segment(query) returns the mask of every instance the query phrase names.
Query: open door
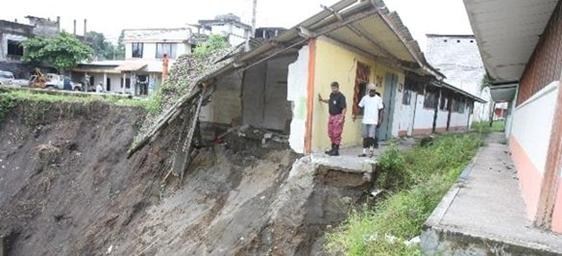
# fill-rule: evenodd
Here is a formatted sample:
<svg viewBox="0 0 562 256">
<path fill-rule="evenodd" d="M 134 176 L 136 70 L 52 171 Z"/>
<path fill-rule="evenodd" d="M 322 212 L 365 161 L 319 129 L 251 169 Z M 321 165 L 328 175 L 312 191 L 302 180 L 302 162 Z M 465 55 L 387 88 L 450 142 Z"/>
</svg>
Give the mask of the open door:
<svg viewBox="0 0 562 256">
<path fill-rule="evenodd" d="M 389 140 L 392 136 L 392 132 L 393 114 L 395 106 L 395 100 L 397 91 L 397 87 L 398 77 L 397 75 L 390 73 L 385 74 L 385 85 L 383 99 L 384 106 L 384 110 L 383 121 L 379 129 L 378 134 L 379 140 Z"/>
</svg>

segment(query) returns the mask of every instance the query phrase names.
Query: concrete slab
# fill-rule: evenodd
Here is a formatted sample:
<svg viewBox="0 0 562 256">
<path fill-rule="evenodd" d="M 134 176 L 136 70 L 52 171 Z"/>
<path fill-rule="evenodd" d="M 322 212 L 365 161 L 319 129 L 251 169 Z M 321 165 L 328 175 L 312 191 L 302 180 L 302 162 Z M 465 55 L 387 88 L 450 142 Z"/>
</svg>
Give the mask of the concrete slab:
<svg viewBox="0 0 562 256">
<path fill-rule="evenodd" d="M 422 236 L 422 247 L 425 255 L 562 255 L 562 236 L 533 227 L 531 222 L 527 217 L 524 202 L 521 196 L 515 169 L 510 159 L 508 147 L 500 143 L 503 139 L 503 134 L 491 134 L 487 140 L 487 145 L 480 150 L 472 163 L 463 173 L 460 180 L 447 194 L 426 222 Z"/>
</svg>

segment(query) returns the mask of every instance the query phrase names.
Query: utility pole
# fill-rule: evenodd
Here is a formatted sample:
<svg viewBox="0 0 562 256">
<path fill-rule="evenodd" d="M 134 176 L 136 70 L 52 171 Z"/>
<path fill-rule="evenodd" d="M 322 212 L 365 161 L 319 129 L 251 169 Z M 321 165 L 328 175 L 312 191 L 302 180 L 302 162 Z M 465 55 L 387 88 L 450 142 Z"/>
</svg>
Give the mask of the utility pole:
<svg viewBox="0 0 562 256">
<path fill-rule="evenodd" d="M 252 12 L 251 31 L 248 32 L 245 48 L 246 52 L 250 51 L 250 40 L 255 34 L 256 25 L 257 7 L 257 0 L 251 0 L 253 1 Z"/>
</svg>

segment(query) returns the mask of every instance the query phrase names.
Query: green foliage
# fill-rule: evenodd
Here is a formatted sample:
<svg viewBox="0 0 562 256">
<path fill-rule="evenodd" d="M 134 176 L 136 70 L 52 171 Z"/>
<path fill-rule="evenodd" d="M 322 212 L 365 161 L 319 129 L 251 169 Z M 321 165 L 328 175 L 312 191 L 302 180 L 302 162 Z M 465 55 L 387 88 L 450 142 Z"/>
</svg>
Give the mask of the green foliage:
<svg viewBox="0 0 562 256">
<path fill-rule="evenodd" d="M 490 122 L 486 121 L 472 123 L 472 130 L 476 131 L 479 133 L 503 132 L 505 131 L 505 122 L 502 120 L 497 120 L 492 123 L 492 126 L 490 126 Z"/>
<path fill-rule="evenodd" d="M 24 61 L 34 63 L 45 63 L 53 66 L 61 72 L 70 69 L 75 66 L 80 62 L 88 59 L 92 56 L 93 50 L 87 45 L 83 43 L 71 34 L 66 33 L 62 33 L 57 36 L 52 38 L 36 37 L 27 40 L 23 42 L 24 50 L 25 48 L 23 59 Z"/>
<path fill-rule="evenodd" d="M 114 59 L 120 54 L 118 51 L 118 47 L 114 46 L 111 42 L 107 41 L 103 33 L 99 33 L 94 31 L 86 32 L 85 39 L 86 43 L 93 49 L 94 56 L 98 59 Z"/>
<path fill-rule="evenodd" d="M 376 183 L 377 187 L 386 189 L 390 189 L 397 188 L 402 186 L 406 183 L 410 183 L 411 176 L 408 172 L 408 169 L 404 167 L 406 163 L 404 155 L 393 145 L 384 152 L 378 159 L 378 167 L 380 170 L 384 170 L 384 172 L 380 172 L 377 178 Z"/>
<path fill-rule="evenodd" d="M 15 101 L 12 95 L 4 95 L 0 94 L 0 122 L 2 122 L 2 121 L 6 115 L 15 105 Z"/>
<path fill-rule="evenodd" d="M 424 147 L 419 146 L 405 152 L 401 152 L 392 147 L 383 154 L 379 161 L 379 171 L 386 175 L 387 182 L 381 183 L 393 192 L 386 200 L 375 206 L 366 205 L 361 209 L 352 211 L 346 222 L 335 232 L 328 234 L 327 248 L 333 252 L 339 252 L 345 255 L 421 255 L 419 248 L 404 243 L 421 234 L 422 225 L 450 187 L 455 181 L 466 164 L 471 160 L 482 141 L 480 134 L 466 134 L 464 135 L 447 135 L 437 138 L 432 145 Z"/>
<path fill-rule="evenodd" d="M 153 103 L 149 100 L 145 99 L 135 99 L 113 96 L 87 95 L 76 95 L 59 94 L 51 92 L 46 93 L 27 90 L 28 89 L 14 89 L 12 90 L 0 91 L 0 117 L 19 101 L 34 102 L 42 102 L 53 103 L 57 102 L 76 103 L 81 103 L 102 102 L 119 106 L 137 107 L 141 107 L 150 112 Z"/>
<path fill-rule="evenodd" d="M 209 36 L 208 40 L 201 44 L 196 47 L 194 51 L 194 56 L 201 59 L 201 58 L 205 58 L 207 57 L 214 52 L 218 50 L 227 48 L 229 45 L 228 41 L 223 37 L 219 35 L 213 35 Z"/>
</svg>

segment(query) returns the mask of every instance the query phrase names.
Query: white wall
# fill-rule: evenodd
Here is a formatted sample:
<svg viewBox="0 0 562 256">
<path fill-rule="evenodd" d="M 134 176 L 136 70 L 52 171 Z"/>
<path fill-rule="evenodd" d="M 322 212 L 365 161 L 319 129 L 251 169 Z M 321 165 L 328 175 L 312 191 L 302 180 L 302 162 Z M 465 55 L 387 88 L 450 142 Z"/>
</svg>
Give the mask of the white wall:
<svg viewBox="0 0 562 256">
<path fill-rule="evenodd" d="M 121 78 L 120 74 L 107 74 L 107 77 L 111 79 L 111 92 L 120 92 L 122 91 L 120 86 L 121 82 Z M 94 82 L 93 86 L 95 87 L 99 83 L 105 84 L 104 80 L 102 79 L 104 78 L 103 74 L 99 73 L 90 73 L 89 75 L 94 78 Z M 106 90 L 105 86 L 103 90 Z"/>
<path fill-rule="evenodd" d="M 393 136 L 398 136 L 400 131 L 406 131 L 408 136 L 412 135 L 414 116 L 414 112 L 416 105 L 415 98 L 417 93 L 414 91 L 411 92 L 410 101 L 410 105 L 404 105 L 402 100 L 405 90 L 402 90 L 402 92 L 398 93 L 397 102 L 397 107 L 395 112 L 394 121 L 396 125 L 396 135 L 393 129 Z"/>
<path fill-rule="evenodd" d="M 443 110 L 439 109 L 438 112 L 436 126 L 437 129 L 444 128 L 448 127 L 447 126 L 447 124 L 449 112 L 448 110 Z"/>
<path fill-rule="evenodd" d="M 426 56 L 430 64 L 435 67 L 447 77 L 446 82 L 454 86 L 462 89 L 489 102 L 486 103 L 475 103 L 474 112 L 474 121 L 485 121 L 489 115 L 489 105 L 491 101 L 491 96 L 489 90 L 481 90 L 481 86 L 482 80 L 486 72 L 484 66 L 477 43 L 474 37 L 442 36 L 436 37 L 427 37 L 427 47 Z"/>
<path fill-rule="evenodd" d="M 515 109 L 514 117 L 512 127 L 512 135 L 516 138 L 520 145 L 524 148 L 532 163 L 539 171 L 544 172 L 552 127 L 556 103 L 559 87 L 559 82 L 555 81 L 535 94 L 534 96 L 526 101 Z"/>
<path fill-rule="evenodd" d="M 424 95 L 418 95 L 417 99 L 417 103 L 415 115 L 414 129 L 432 129 L 433 127 L 434 113 L 434 109 L 430 109 L 424 108 L 424 99 L 425 99 Z"/>
<path fill-rule="evenodd" d="M 464 113 L 452 112 L 451 117 L 450 127 L 452 128 L 455 127 L 467 127 L 468 123 L 468 119 L 470 118 L 470 111 L 469 107 L 465 106 L 465 110 Z"/>
<path fill-rule="evenodd" d="M 142 59 L 145 60 L 159 60 L 156 56 L 156 43 L 144 43 L 143 50 L 143 55 Z M 176 52 L 176 57 L 178 57 L 182 55 L 187 54 L 191 52 L 191 46 L 187 44 L 181 43 L 177 43 L 176 49 L 177 53 Z M 125 53 L 126 59 L 138 59 L 132 57 L 132 43 L 128 43 L 126 44 L 125 45 Z"/>
<path fill-rule="evenodd" d="M 309 48 L 307 45 L 298 51 L 298 57 L 296 61 L 289 65 L 287 88 L 287 100 L 291 102 L 293 115 L 291 120 L 289 142 L 291 148 L 297 153 L 304 153 L 304 145 L 306 132 L 307 94 L 308 72 Z"/>
</svg>

